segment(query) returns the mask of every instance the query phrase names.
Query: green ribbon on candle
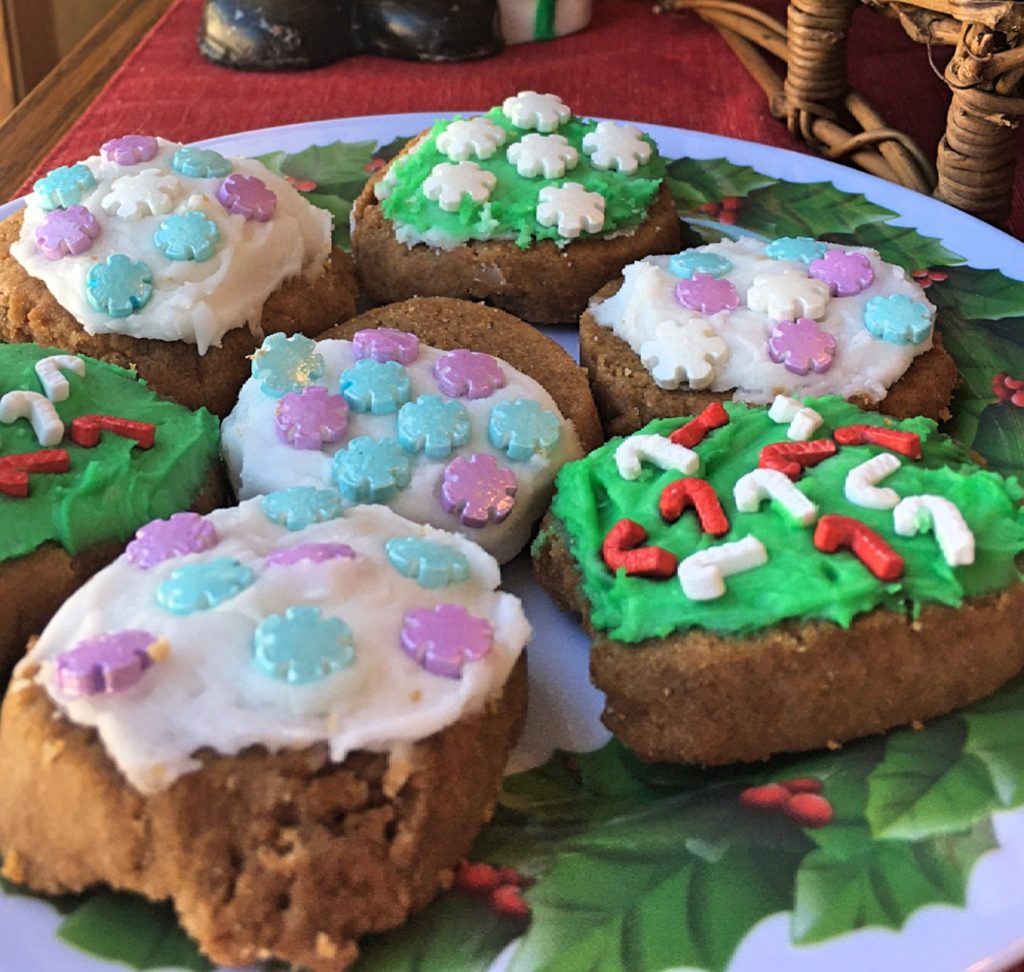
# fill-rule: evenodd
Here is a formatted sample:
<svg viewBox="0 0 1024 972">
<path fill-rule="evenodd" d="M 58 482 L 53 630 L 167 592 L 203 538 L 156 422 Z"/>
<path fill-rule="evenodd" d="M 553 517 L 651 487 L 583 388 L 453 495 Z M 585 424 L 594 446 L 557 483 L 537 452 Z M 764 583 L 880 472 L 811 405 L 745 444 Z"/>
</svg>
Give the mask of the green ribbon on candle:
<svg viewBox="0 0 1024 972">
<path fill-rule="evenodd" d="M 554 25 L 557 0 L 537 0 L 534 29 L 534 38 L 540 40 L 551 39 L 555 37 L 555 30 Z"/>
</svg>

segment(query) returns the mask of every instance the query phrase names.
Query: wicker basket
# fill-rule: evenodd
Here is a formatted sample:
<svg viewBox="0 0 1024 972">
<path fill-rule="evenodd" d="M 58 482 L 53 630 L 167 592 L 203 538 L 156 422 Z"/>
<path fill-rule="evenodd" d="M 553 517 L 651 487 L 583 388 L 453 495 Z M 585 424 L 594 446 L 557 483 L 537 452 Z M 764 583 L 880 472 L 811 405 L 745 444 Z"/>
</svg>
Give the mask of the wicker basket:
<svg viewBox="0 0 1024 972">
<path fill-rule="evenodd" d="M 768 95 L 772 115 L 785 120 L 790 130 L 830 159 L 846 158 L 876 175 L 927 193 L 992 223 L 1002 223 L 1009 217 L 1018 144 L 1017 129 L 1024 112 L 1024 3 L 1007 0 L 864 0 L 789 0 L 788 29 L 757 8 L 729 0 L 663 0 L 656 9 L 663 13 L 692 9 L 716 28 Z M 846 37 L 855 8 L 864 5 L 898 20 L 911 38 L 927 45 L 952 45 L 955 49 L 943 76 L 952 93 L 945 130 L 934 166 L 908 136 L 888 127 L 877 111 L 848 84 L 846 73 Z M 781 80 L 761 52 L 766 51 L 786 64 L 785 78 Z"/>
</svg>

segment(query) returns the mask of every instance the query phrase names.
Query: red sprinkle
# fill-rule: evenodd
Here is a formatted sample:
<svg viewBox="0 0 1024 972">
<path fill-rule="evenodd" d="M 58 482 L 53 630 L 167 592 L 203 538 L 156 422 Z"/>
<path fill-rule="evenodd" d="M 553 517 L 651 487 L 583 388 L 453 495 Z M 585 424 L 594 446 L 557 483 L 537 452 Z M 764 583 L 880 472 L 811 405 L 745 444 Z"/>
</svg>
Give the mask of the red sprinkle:
<svg viewBox="0 0 1024 972">
<path fill-rule="evenodd" d="M 847 547 L 879 579 L 886 582 L 896 581 L 903 574 L 904 560 L 881 536 L 862 522 L 853 518 L 835 514 L 828 514 L 820 518 L 816 526 L 813 539 L 816 548 L 826 553 L 832 553 L 841 547 Z"/>
<path fill-rule="evenodd" d="M 529 904 L 522 898 L 520 888 L 511 884 L 504 884 L 494 889 L 491 895 L 491 902 L 497 912 L 503 916 L 522 919 L 529 916 Z"/>
<path fill-rule="evenodd" d="M 838 428 L 834 432 L 835 441 L 842 445 L 873 444 L 913 459 L 921 458 L 921 443 L 919 434 L 878 426 L 860 425 L 852 425 Z"/>
<path fill-rule="evenodd" d="M 662 517 L 668 523 L 675 523 L 689 506 L 694 506 L 703 531 L 714 536 L 721 536 L 728 532 L 729 521 L 713 488 L 707 481 L 696 477 L 677 480 L 668 484 L 662 492 L 659 499 L 659 510 Z"/>
<path fill-rule="evenodd" d="M 669 435 L 669 440 L 675 444 L 681 445 L 692 449 L 704 439 L 709 432 L 728 423 L 730 418 L 721 403 L 716 401 L 708 405 L 696 416 Z"/>
<path fill-rule="evenodd" d="M 781 785 L 787 789 L 790 793 L 820 793 L 823 787 L 821 781 L 813 778 L 796 778 L 782 781 Z"/>
<path fill-rule="evenodd" d="M 90 448 L 97 445 L 102 431 L 107 431 L 126 438 L 132 439 L 143 449 L 151 448 L 155 440 L 155 424 L 147 422 L 140 422 L 109 415 L 83 415 L 74 418 L 71 424 L 70 437 L 79 446 Z"/>
<path fill-rule="evenodd" d="M 806 441 L 786 441 L 773 443 L 762 448 L 759 458 L 759 467 L 779 470 L 792 480 L 798 479 L 804 467 L 813 466 L 837 453 L 837 443 L 831 439 L 817 439 Z"/>
<path fill-rule="evenodd" d="M 28 496 L 29 474 L 68 472 L 70 465 L 69 453 L 64 449 L 50 449 L 21 454 L 10 455 L 0 459 L 0 493 L 14 497 L 23 498 Z"/>
<path fill-rule="evenodd" d="M 669 551 L 656 546 L 640 547 L 647 537 L 647 533 L 641 525 L 629 519 L 622 519 L 610 528 L 602 544 L 602 558 L 610 570 L 614 572 L 623 567 L 627 574 L 655 578 L 668 578 L 674 574 L 677 564 L 677 557 Z"/>
<path fill-rule="evenodd" d="M 745 807 L 760 810 L 773 810 L 783 808 L 793 796 L 786 787 L 776 783 L 760 786 L 746 788 L 740 795 L 740 803 Z"/>
<path fill-rule="evenodd" d="M 455 886 L 464 891 L 472 893 L 489 892 L 498 887 L 502 883 L 500 872 L 494 867 L 486 863 L 478 863 L 463 861 L 458 866 L 455 876 Z"/>
<path fill-rule="evenodd" d="M 834 810 L 830 802 L 824 797 L 816 793 L 805 792 L 792 795 L 783 808 L 786 814 L 804 827 L 817 828 L 823 827 L 830 823 L 834 816 Z"/>
</svg>

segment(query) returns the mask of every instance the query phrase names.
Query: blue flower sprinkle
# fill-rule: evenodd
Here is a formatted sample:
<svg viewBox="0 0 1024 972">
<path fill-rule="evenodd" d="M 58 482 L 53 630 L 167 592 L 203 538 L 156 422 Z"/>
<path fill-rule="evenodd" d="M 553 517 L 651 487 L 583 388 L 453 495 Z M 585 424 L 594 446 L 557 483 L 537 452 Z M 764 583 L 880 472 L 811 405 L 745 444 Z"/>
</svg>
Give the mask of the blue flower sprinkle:
<svg viewBox="0 0 1024 972">
<path fill-rule="evenodd" d="M 691 279 L 695 273 L 701 273 L 708 274 L 719 279 L 733 269 L 733 264 L 726 258 L 718 254 L 704 251 L 690 251 L 676 253 L 670 258 L 669 271 L 675 276 L 686 279 Z"/>
<path fill-rule="evenodd" d="M 168 578 L 158 587 L 156 595 L 157 601 L 165 610 L 177 615 L 188 615 L 198 611 L 211 609 L 239 594 L 254 582 L 253 570 L 235 559 L 226 557 L 203 562 L 188 564 L 173 571 Z"/>
<path fill-rule="evenodd" d="M 411 393 L 410 380 L 405 368 L 397 361 L 379 362 L 369 357 L 356 362 L 355 366 L 342 372 L 340 380 L 340 389 L 353 411 L 378 415 L 394 413 L 402 404 L 409 401 Z"/>
<path fill-rule="evenodd" d="M 39 197 L 42 208 L 48 211 L 67 208 L 80 203 L 86 192 L 97 185 L 91 170 L 81 162 L 72 166 L 62 166 L 55 169 L 34 183 L 33 189 Z"/>
<path fill-rule="evenodd" d="M 290 532 L 304 529 L 310 525 L 334 519 L 341 515 L 344 505 L 338 491 L 330 489 L 320 489 L 310 486 L 299 486 L 266 494 L 261 501 L 264 514 L 273 522 L 285 526 Z"/>
<path fill-rule="evenodd" d="M 192 260 L 202 262 L 213 256 L 220 240 L 220 236 L 216 223 L 198 211 L 190 211 L 183 214 L 171 215 L 162 220 L 153 238 L 154 245 L 171 260 L 180 261 Z"/>
<path fill-rule="evenodd" d="M 89 303 L 94 309 L 111 317 L 120 318 L 128 316 L 145 306 L 151 298 L 153 290 L 151 269 L 143 262 L 133 260 L 125 254 L 116 253 L 109 256 L 105 262 L 93 265 L 86 276 L 86 295 Z"/>
<path fill-rule="evenodd" d="M 267 336 L 252 358 L 252 375 L 260 382 L 263 393 L 272 398 L 280 398 L 290 392 L 298 392 L 318 379 L 323 374 L 324 362 L 323 356 L 317 352 L 315 341 L 301 334 L 297 334 L 287 337 L 282 333 L 278 332 Z"/>
<path fill-rule="evenodd" d="M 768 244 L 764 252 L 770 258 L 778 260 L 798 261 L 808 264 L 823 257 L 828 248 L 826 244 L 808 237 L 781 237 Z"/>
<path fill-rule="evenodd" d="M 439 459 L 448 457 L 454 449 L 466 444 L 469 440 L 471 429 L 469 413 L 461 402 L 436 395 L 420 395 L 415 402 L 409 402 L 401 407 L 397 422 L 399 443 L 410 453 L 423 451 L 428 458 Z"/>
<path fill-rule="evenodd" d="M 518 399 L 514 401 L 505 401 L 495 405 L 491 412 L 488 429 L 489 441 L 494 448 L 504 450 L 510 459 L 518 461 L 528 460 L 536 453 L 547 453 L 557 445 L 561 432 L 561 422 L 554 412 L 544 409 L 533 399 Z"/>
<path fill-rule="evenodd" d="M 351 665 L 355 657 L 353 633 L 347 624 L 339 617 L 322 618 L 320 608 L 308 606 L 294 606 L 286 609 L 284 615 L 271 615 L 265 618 L 256 629 L 253 640 L 253 656 L 255 664 L 265 675 L 280 679 L 294 685 L 305 684 L 318 681 L 341 669 Z"/>
<path fill-rule="evenodd" d="M 416 537 L 405 537 L 388 539 L 385 548 L 390 564 L 403 576 L 413 579 L 423 588 L 438 589 L 464 581 L 469 577 L 470 569 L 468 559 L 461 551 L 451 546 L 421 539 Z"/>
<path fill-rule="evenodd" d="M 228 175 L 232 170 L 232 163 L 215 150 L 191 147 L 184 147 L 177 150 L 172 158 L 171 165 L 178 172 L 186 177 L 197 178 L 222 178 Z"/>
<path fill-rule="evenodd" d="M 344 498 L 355 503 L 376 503 L 385 502 L 401 490 L 408 486 L 411 480 L 411 460 L 395 439 L 388 438 L 377 440 L 369 436 L 362 436 L 351 440 L 347 447 L 338 451 L 333 458 L 333 476 L 338 489 Z"/>
<path fill-rule="evenodd" d="M 918 344 L 925 340 L 931 332 L 932 320 L 928 307 L 904 294 L 895 294 L 888 296 L 877 296 L 870 299 L 865 306 L 864 315 L 864 323 L 866 328 L 873 336 L 897 345 Z"/>
</svg>

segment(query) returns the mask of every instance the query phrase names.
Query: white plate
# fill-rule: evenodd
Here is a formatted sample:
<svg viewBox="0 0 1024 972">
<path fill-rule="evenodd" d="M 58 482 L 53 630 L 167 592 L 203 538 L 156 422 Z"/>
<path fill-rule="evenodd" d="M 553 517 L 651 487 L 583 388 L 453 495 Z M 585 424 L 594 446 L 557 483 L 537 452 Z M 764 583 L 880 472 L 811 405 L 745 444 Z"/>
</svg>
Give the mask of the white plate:
<svg viewBox="0 0 1024 972">
<path fill-rule="evenodd" d="M 868 928 L 809 947 L 793 948 L 785 913 L 763 919 L 743 940 L 729 966 L 729 972 L 762 972 L 766 970 L 852 972 L 899 969 L 903 972 L 995 972 L 1024 953 L 1024 811 L 997 814 L 994 823 L 1001 848 L 984 856 L 971 873 L 965 908 L 931 904 L 913 913 L 900 932 Z M 935 237 L 977 269 L 996 268 L 1014 279 L 1024 276 L 1024 244 L 975 219 L 911 191 L 813 157 L 701 133 L 658 126 L 643 126 L 654 138 L 666 158 L 723 159 L 791 183 L 830 182 L 847 193 L 858 193 L 900 215 L 890 222 Z M 522 557 L 505 570 L 506 586 L 523 597 L 536 634 L 530 649 L 531 706 L 526 732 L 513 761 L 517 770 L 542 763 L 555 748 L 581 752 L 597 748 L 608 738 L 598 719 L 603 697 L 589 686 L 586 640 L 571 620 L 557 612 L 531 579 L 528 563 Z M 0 969 L 4 972 L 108 972 L 125 968 L 84 955 L 55 937 L 60 917 L 49 903 L 31 898 L 0 896 Z M 382 145 L 426 128 L 437 115 L 409 114 L 315 122 L 230 135 L 201 143 L 231 155 L 253 155 L 282 150 L 292 154 L 315 144 L 375 140 Z M 0 218 L 7 216 L 21 204 L 17 200 L 0 207 Z M 556 335 L 574 352 L 574 336 Z M 73 825 L 74 808 L 68 808 L 69 825 Z"/>
</svg>

